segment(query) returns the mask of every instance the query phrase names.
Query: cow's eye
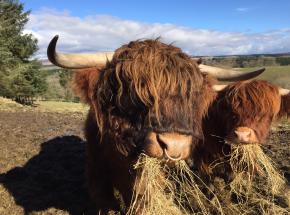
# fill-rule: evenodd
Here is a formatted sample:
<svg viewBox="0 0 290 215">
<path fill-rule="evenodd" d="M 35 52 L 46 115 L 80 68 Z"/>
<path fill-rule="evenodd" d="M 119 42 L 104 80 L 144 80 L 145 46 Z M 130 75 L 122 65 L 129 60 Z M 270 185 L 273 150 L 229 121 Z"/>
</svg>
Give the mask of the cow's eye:
<svg viewBox="0 0 290 215">
<path fill-rule="evenodd" d="M 232 118 L 233 121 L 236 122 L 238 121 L 238 116 L 237 115 L 233 115 Z"/>
</svg>

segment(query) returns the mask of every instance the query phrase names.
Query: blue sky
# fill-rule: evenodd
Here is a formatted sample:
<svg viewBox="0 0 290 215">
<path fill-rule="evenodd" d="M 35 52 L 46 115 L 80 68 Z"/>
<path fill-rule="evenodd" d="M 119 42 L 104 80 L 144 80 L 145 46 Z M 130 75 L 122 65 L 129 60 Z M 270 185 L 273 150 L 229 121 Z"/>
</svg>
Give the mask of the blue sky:
<svg viewBox="0 0 290 215">
<path fill-rule="evenodd" d="M 123 1 L 112 0 L 108 1 L 101 1 L 85 0 L 81 1 L 67 0 L 25 0 L 25 10 L 31 9 L 33 18 L 26 28 L 27 32 L 34 33 L 40 41 L 40 49 L 44 48 L 47 41 L 46 36 L 51 36 L 54 32 L 66 39 L 66 44 L 60 45 L 65 51 L 82 51 L 81 44 L 84 44 L 83 50 L 88 51 L 92 49 L 115 49 L 129 40 L 147 37 L 163 36 L 166 42 L 174 42 L 186 51 L 192 54 L 210 55 L 229 54 L 243 54 L 267 52 L 269 53 L 290 51 L 290 43 L 285 43 L 290 37 L 290 0 L 258 0 L 254 1 L 244 0 L 193 1 L 185 0 L 158 0 L 136 1 L 131 0 Z M 72 35 L 80 31 L 87 37 L 93 37 L 97 33 L 102 33 L 103 37 L 97 36 L 102 39 L 108 38 L 117 41 L 114 43 L 106 41 L 92 47 L 86 43 L 87 39 L 83 41 L 81 35 Z M 68 47 L 77 43 L 77 47 Z M 68 44 L 67 39 L 74 40 Z M 227 41 L 231 41 L 228 48 Z M 40 56 L 43 51 L 39 50 Z M 190 48 L 186 45 L 190 43 Z"/>
<path fill-rule="evenodd" d="M 61 11 L 68 10 L 72 15 L 82 17 L 98 14 L 115 16 L 124 19 L 153 23 L 157 22 L 162 23 L 169 23 L 196 28 L 204 28 L 225 31 L 255 31 L 253 32 L 266 31 L 281 28 L 286 28 L 290 26 L 290 0 L 250 0 L 201 0 L 197 1 L 189 0 L 158 0 L 148 0 L 144 1 L 130 0 L 122 1 L 114 0 L 104 1 L 88 0 L 79 1 L 71 0 L 43 0 L 45 1 L 33 0 L 24 1 L 26 9 L 37 10 L 44 8 L 56 9 Z"/>
</svg>

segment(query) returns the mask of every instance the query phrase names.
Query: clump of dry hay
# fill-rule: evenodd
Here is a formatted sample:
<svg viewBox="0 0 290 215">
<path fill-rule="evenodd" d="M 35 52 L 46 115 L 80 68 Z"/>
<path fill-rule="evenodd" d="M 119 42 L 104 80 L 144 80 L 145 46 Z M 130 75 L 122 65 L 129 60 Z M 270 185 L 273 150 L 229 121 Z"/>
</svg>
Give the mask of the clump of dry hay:
<svg viewBox="0 0 290 215">
<path fill-rule="evenodd" d="M 285 186 L 285 182 L 283 177 L 275 167 L 270 159 L 263 151 L 260 145 L 254 144 L 240 144 L 236 145 L 232 145 L 232 151 L 229 160 L 229 162 L 233 172 L 234 179 L 229 185 L 231 194 L 232 194 L 236 197 L 235 204 L 231 206 L 238 208 L 241 214 L 251 214 L 252 212 L 256 214 L 286 214 L 289 212 L 289 208 L 284 208 L 278 205 L 275 199 L 276 195 L 280 195 L 283 194 L 282 188 Z"/>
<path fill-rule="evenodd" d="M 272 160 L 264 153 L 260 145 L 256 144 L 239 144 L 237 145 L 232 145 L 232 150 L 230 158 L 230 164 L 235 176 L 235 178 L 231 185 L 234 192 L 241 193 L 245 193 L 250 192 L 253 186 L 255 186 L 254 182 L 257 182 L 258 177 L 261 182 L 259 183 L 260 189 L 264 189 L 273 194 L 278 194 L 281 190 L 285 183 L 283 176 L 279 172 L 275 167 Z"/>
<path fill-rule="evenodd" d="M 173 196 L 174 194 L 174 190 L 172 184 L 168 180 L 165 174 L 165 166 L 161 165 L 161 161 L 157 159 L 151 158 L 141 153 L 140 157 L 134 167 L 137 169 L 137 179 L 135 183 L 134 189 L 134 193 L 132 202 L 127 214 L 130 215 L 138 214 L 149 215 L 153 214 L 168 215 L 172 215 L 174 214 L 179 215 L 183 214 L 181 210 L 174 204 L 174 200 Z"/>
<path fill-rule="evenodd" d="M 285 182 L 282 175 L 281 176 L 271 162 L 270 158 L 265 155 L 259 145 L 235 145 L 229 158 L 229 162 L 232 168 L 234 176 L 233 181 L 223 187 L 210 187 L 197 175 L 189 168 L 185 161 L 177 162 L 169 166 L 159 159 L 151 158 L 142 154 L 135 166 L 137 171 L 138 179 L 135 183 L 133 199 L 127 215 L 139 214 L 144 215 L 153 215 L 158 214 L 162 215 L 203 214 L 207 215 L 216 214 L 236 214 L 240 215 L 253 214 L 261 214 L 265 215 L 276 214 L 289 214 L 289 208 L 283 207 L 277 204 L 276 194 L 281 194 L 281 190 Z"/>
<path fill-rule="evenodd" d="M 224 214 L 218 199 L 199 177 L 192 172 L 184 161 L 177 162 L 172 166 L 165 165 L 160 160 L 149 157 L 145 155 L 141 155 L 135 166 L 139 175 L 138 180 L 136 180 L 134 197 L 128 212 L 129 215 L 136 214 L 151 215 L 155 214 L 166 215 L 197 214 L 213 214 L 213 211 L 219 214 Z M 199 187 L 198 183 L 202 184 L 214 197 L 209 199 Z"/>
<path fill-rule="evenodd" d="M 175 168 L 168 169 L 169 179 L 175 186 L 174 193 L 175 191 L 175 198 L 176 204 L 186 212 L 186 214 L 202 214 L 206 215 L 215 214 L 224 214 L 222 206 L 218 198 L 211 189 L 211 188 L 206 185 L 201 178 L 192 171 L 191 171 L 185 161 L 181 161 L 175 164 Z"/>
</svg>

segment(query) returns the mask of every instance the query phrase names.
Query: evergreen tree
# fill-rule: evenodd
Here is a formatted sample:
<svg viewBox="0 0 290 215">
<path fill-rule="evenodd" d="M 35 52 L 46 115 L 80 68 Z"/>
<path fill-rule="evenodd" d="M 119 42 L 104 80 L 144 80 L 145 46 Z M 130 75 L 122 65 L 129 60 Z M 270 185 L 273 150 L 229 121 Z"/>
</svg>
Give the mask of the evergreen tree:
<svg viewBox="0 0 290 215">
<path fill-rule="evenodd" d="M 34 61 L 30 61 L 31 56 L 37 51 L 37 41 L 32 34 L 24 34 L 23 32 L 25 24 L 28 22 L 30 11 L 24 12 L 23 4 L 18 2 L 17 0 L 0 0 L 0 96 L 4 96 L 13 98 L 20 102 L 24 99 L 18 99 L 21 97 L 30 98 L 39 95 L 45 91 L 46 87 L 44 76 L 41 75 L 39 62 Z"/>
<path fill-rule="evenodd" d="M 10 85 L 9 87 L 13 93 L 14 97 L 17 102 L 28 104 L 32 104 L 33 102 L 33 97 L 34 97 L 41 94 L 46 91 L 47 87 L 47 84 L 43 75 L 39 71 L 41 65 L 37 62 L 33 61 L 34 62 L 23 64 L 19 64 L 19 68 L 15 68 L 15 71 L 12 76 L 10 81 Z"/>
</svg>

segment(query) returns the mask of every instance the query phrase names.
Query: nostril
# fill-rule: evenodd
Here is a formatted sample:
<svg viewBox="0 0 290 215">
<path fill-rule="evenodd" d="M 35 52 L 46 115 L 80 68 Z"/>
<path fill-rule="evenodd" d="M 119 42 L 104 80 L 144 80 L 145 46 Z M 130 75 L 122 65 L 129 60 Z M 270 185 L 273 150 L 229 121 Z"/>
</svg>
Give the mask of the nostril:
<svg viewBox="0 0 290 215">
<path fill-rule="evenodd" d="M 236 138 L 238 138 L 238 139 L 246 141 L 247 140 L 250 138 L 251 132 L 249 131 L 235 131 Z"/>
<path fill-rule="evenodd" d="M 158 143 L 163 150 L 164 153 L 166 158 L 172 161 L 177 161 L 181 159 L 182 155 L 181 153 L 176 156 L 177 155 L 169 155 L 172 154 L 168 152 L 168 144 L 163 140 L 162 139 L 159 134 L 158 136 L 157 134 L 156 138 Z"/>
<path fill-rule="evenodd" d="M 168 147 L 166 143 L 161 139 L 159 134 L 158 133 L 157 137 L 156 137 L 159 144 L 162 149 L 168 149 Z"/>
<path fill-rule="evenodd" d="M 234 130 L 234 135 L 237 139 L 239 136 L 239 132 L 235 131 Z"/>
</svg>

